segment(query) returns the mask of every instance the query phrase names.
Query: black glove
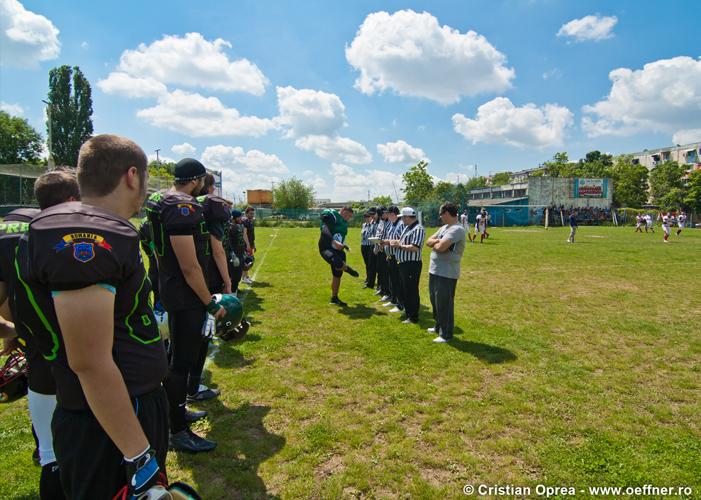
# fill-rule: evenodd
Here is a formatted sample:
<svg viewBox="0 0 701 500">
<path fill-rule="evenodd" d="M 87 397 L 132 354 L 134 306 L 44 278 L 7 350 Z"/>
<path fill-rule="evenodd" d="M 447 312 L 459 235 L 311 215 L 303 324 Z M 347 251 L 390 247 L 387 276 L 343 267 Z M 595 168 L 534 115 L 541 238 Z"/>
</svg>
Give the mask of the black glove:
<svg viewBox="0 0 701 500">
<path fill-rule="evenodd" d="M 159 468 L 156 458 L 155 452 L 151 447 L 138 456 L 132 459 L 125 458 L 129 494 L 128 498 L 141 495 L 147 491 L 157 483 Z"/>
</svg>

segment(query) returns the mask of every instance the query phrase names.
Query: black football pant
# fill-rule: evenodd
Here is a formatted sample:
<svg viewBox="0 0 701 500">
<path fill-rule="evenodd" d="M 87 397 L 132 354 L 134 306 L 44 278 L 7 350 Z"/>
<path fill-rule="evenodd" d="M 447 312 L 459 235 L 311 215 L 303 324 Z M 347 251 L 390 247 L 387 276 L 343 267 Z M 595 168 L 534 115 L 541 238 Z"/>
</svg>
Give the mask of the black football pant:
<svg viewBox="0 0 701 500">
<path fill-rule="evenodd" d="M 164 383 L 170 406 L 170 423 L 171 433 L 176 433 L 186 428 L 185 415 L 185 407 L 189 375 L 200 359 L 203 342 L 202 330 L 207 318 L 207 310 L 203 307 L 169 312 L 170 343 L 171 357 L 168 377 Z"/>
<path fill-rule="evenodd" d="M 379 288 L 383 295 L 390 295 L 389 284 L 389 279 L 387 261 L 387 257 L 384 251 L 380 251 L 375 257 L 376 258 L 377 272 L 377 277 Z"/>
<path fill-rule="evenodd" d="M 239 284 L 242 278 L 243 266 L 244 253 L 237 254 L 239 261 L 239 266 L 234 267 L 230 260 L 228 262 L 228 268 L 229 272 L 232 282 L 232 292 L 237 292 Z"/>
<path fill-rule="evenodd" d="M 57 406 L 52 421 L 52 430 L 54 438 L 54 447 L 60 471 L 61 481 L 66 498 L 76 500 L 112 499 L 127 482 L 126 471 L 122 454 L 102 428 L 90 409 L 80 410 L 70 410 Z M 165 392 L 161 386 L 152 392 L 132 399 L 134 410 L 149 443 L 154 450 L 161 472 L 166 473 L 166 456 L 168 448 L 168 404 Z"/>
<path fill-rule="evenodd" d="M 419 285 L 422 268 L 422 261 L 408 261 L 399 264 L 399 270 L 402 282 L 403 298 L 403 302 L 405 313 L 408 319 L 414 322 L 418 322 L 419 318 L 420 298 Z"/>
<path fill-rule="evenodd" d="M 376 267 L 377 267 L 375 255 L 374 256 L 373 251 L 374 245 L 361 245 L 361 250 L 365 265 L 366 273 L 366 283 L 369 288 L 374 288 L 376 280 Z"/>
<path fill-rule="evenodd" d="M 396 304 L 401 308 L 403 307 L 404 297 L 400 275 L 399 264 L 394 256 L 390 256 L 387 261 L 387 265 L 389 281 L 390 294 L 392 303 Z"/>
</svg>

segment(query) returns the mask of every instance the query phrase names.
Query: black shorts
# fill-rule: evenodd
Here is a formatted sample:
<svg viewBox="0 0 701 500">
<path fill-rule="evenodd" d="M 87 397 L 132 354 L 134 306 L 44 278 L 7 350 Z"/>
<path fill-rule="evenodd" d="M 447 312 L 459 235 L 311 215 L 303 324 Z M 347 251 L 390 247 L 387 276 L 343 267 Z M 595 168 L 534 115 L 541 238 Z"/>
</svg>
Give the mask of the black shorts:
<svg viewBox="0 0 701 500">
<path fill-rule="evenodd" d="M 66 498 L 79 500 L 112 499 L 127 482 L 126 471 L 122 454 L 103 430 L 96 418 L 90 410 L 70 410 L 57 406 L 52 421 L 52 431 L 54 438 L 54 449 L 59 466 L 62 485 Z M 151 446 L 155 451 L 160 470 L 165 474 L 165 461 L 168 448 L 168 404 L 164 389 L 160 387 L 151 393 L 132 399 L 137 417 Z"/>
<path fill-rule="evenodd" d="M 345 264 L 346 260 L 345 252 L 337 250 L 332 249 L 328 249 L 320 252 L 322 257 L 331 267 L 332 275 L 335 277 L 341 277 L 343 273 L 343 268 Z"/>
</svg>

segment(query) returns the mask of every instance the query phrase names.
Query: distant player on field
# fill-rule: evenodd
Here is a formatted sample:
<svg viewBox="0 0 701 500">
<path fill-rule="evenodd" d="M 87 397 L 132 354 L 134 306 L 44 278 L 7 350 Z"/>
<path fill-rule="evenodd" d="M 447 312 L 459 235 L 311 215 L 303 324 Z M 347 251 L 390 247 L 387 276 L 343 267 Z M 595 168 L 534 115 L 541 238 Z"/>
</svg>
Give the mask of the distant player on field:
<svg viewBox="0 0 701 500">
<path fill-rule="evenodd" d="M 679 236 L 684 228 L 687 220 L 687 217 L 684 211 L 681 211 L 677 218 L 678 229 L 676 233 L 678 237 Z"/>
<path fill-rule="evenodd" d="M 646 225 L 645 230 L 646 234 L 648 231 L 649 228 L 654 235 L 654 223 L 653 218 L 650 214 L 646 214 L 644 217 Z"/>
<path fill-rule="evenodd" d="M 669 238 L 671 231 L 671 218 L 669 214 L 663 213 L 661 215 L 662 223 L 662 227 L 664 234 L 664 242 L 667 243 L 669 242 L 668 238 Z"/>
<path fill-rule="evenodd" d="M 642 233 L 643 216 L 639 214 L 637 215 L 636 216 L 636 225 L 635 232 L 639 232 Z"/>
<path fill-rule="evenodd" d="M 567 241 L 569 243 L 574 243 L 575 241 L 575 235 L 578 227 L 577 220 L 576 215 L 577 217 L 577 212 L 573 210 L 570 214 L 569 219 L 570 233 L 569 237 Z"/>
</svg>

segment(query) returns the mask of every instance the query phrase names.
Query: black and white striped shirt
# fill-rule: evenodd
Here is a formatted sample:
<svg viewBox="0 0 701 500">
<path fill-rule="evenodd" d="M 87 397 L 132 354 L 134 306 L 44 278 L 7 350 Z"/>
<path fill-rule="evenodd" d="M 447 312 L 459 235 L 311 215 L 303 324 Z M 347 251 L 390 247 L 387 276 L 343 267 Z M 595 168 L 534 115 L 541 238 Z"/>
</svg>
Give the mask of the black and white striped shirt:
<svg viewBox="0 0 701 500">
<path fill-rule="evenodd" d="M 417 221 L 412 224 L 403 228 L 401 235 L 399 238 L 401 245 L 412 245 L 417 247 L 418 251 L 414 252 L 399 248 L 394 249 L 396 257 L 399 263 L 405 262 L 420 261 L 422 260 L 422 248 L 425 235 L 425 229 Z"/>
<path fill-rule="evenodd" d="M 395 223 L 391 223 L 387 232 L 387 237 L 384 239 L 391 240 L 398 240 L 400 237 L 404 227 L 403 223 L 399 218 Z M 390 246 L 385 246 L 385 251 L 388 256 L 396 256 L 396 249 Z"/>
<path fill-rule="evenodd" d="M 368 239 L 369 237 L 374 236 L 375 229 L 375 225 L 374 221 L 369 223 L 363 223 L 361 230 L 361 246 L 366 246 L 371 245 Z"/>
</svg>

